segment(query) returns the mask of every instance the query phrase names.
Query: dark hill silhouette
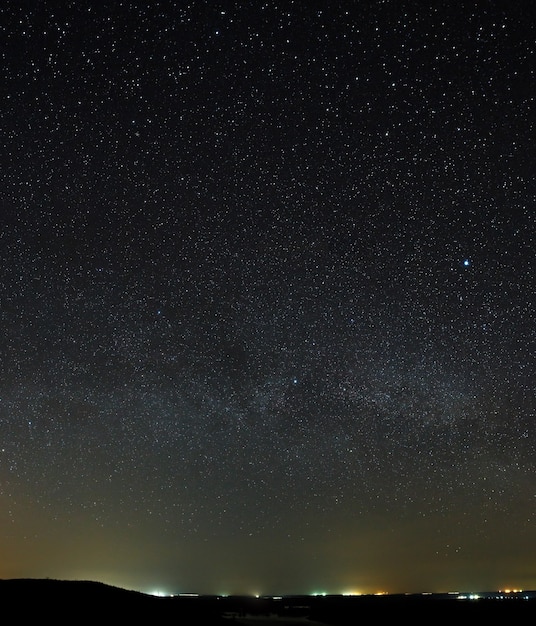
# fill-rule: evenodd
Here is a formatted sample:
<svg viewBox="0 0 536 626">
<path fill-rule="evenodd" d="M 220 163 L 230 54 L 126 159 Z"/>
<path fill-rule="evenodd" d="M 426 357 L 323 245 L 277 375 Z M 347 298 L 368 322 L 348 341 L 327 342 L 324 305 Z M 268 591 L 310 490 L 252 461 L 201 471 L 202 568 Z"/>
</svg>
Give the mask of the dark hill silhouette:
<svg viewBox="0 0 536 626">
<path fill-rule="evenodd" d="M 129 601 L 145 602 L 153 597 L 138 592 L 132 591 L 93 581 L 79 581 L 50 579 L 46 579 L 14 579 L 0 580 L 0 592 L 3 598 L 12 597 L 28 597 L 53 602 L 62 600 L 67 595 L 71 598 L 81 600 L 91 597 L 95 600 Z"/>
<path fill-rule="evenodd" d="M 198 598 L 162 598 L 93 581 L 79 581 L 48 579 L 8 579 L 0 581 L 0 604 L 4 612 L 8 609 L 14 611 L 19 621 L 53 619 L 55 624 L 67 624 L 80 623 L 84 624 L 117 622 L 127 625 L 131 620 L 137 623 L 141 620 L 155 625 L 171 618 L 176 625 L 204 624 L 218 626 L 229 623 L 221 618 L 221 609 L 214 599 L 192 603 Z"/>
<path fill-rule="evenodd" d="M 330 626 L 348 626 L 380 619 L 395 623 L 409 619 L 415 624 L 452 623 L 457 626 L 490 620 L 510 625 L 535 622 L 536 614 L 536 593 L 531 591 L 531 599 L 498 599 L 484 598 L 476 601 L 453 599 L 440 595 L 402 595 L 347 597 L 339 596 L 316 597 L 312 596 L 288 596 L 281 598 L 224 597 L 210 596 L 162 598 L 97 582 L 47 579 L 0 579 L 0 601 L 4 614 L 17 615 L 17 621 L 38 623 L 50 619 L 57 625 L 66 624 L 120 623 L 124 625 L 143 622 L 151 624 L 172 623 L 178 626 L 281 626 L 320 623 Z"/>
</svg>

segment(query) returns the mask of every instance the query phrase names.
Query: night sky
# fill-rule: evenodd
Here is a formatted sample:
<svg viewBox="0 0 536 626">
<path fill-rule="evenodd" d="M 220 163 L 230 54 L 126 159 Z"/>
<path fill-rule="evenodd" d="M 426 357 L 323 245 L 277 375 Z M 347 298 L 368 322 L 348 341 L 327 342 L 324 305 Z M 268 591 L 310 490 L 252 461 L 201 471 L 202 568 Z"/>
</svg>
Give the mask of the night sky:
<svg viewBox="0 0 536 626">
<path fill-rule="evenodd" d="M 0 316 L 0 578 L 39 577 L 94 580 L 145 591 L 222 593 L 403 592 L 536 588 L 536 285 L 535 130 L 536 8 L 533 1 L 177 1 L 4 0 L 0 7 Z"/>
</svg>

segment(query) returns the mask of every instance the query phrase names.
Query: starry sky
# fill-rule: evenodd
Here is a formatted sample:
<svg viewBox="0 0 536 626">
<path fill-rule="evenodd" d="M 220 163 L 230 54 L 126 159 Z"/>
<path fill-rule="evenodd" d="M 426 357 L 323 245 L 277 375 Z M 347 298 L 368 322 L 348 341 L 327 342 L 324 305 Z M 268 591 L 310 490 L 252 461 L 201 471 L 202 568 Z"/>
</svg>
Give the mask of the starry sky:
<svg viewBox="0 0 536 626">
<path fill-rule="evenodd" d="M 535 133 L 536 9 L 532 1 L 303 0 L 249 1 L 5 0 L 0 5 L 0 317 L 0 577 L 90 579 L 144 591 L 223 593 L 403 592 L 536 588 Z"/>
</svg>

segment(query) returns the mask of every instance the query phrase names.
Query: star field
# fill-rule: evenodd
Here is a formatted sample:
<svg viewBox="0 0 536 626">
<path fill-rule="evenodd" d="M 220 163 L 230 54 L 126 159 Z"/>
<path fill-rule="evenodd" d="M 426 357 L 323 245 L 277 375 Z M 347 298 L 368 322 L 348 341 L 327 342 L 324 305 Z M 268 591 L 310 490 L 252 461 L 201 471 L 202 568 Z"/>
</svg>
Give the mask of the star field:
<svg viewBox="0 0 536 626">
<path fill-rule="evenodd" d="M 0 577 L 90 578 L 131 588 L 208 593 L 308 593 L 317 589 L 403 592 L 536 587 L 532 550 L 536 545 L 536 491 L 534 113 L 535 10 L 530 2 L 276 2 L 52 1 L 20 3 L 7 1 L 0 6 L 1 79 L 0 382 Z"/>
</svg>

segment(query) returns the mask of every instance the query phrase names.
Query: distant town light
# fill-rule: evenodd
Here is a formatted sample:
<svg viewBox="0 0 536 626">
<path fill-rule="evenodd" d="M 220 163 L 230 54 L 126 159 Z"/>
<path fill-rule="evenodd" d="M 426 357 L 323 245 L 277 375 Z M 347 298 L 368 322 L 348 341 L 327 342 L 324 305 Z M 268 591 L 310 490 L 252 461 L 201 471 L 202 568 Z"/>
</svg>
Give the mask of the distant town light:
<svg viewBox="0 0 536 626">
<path fill-rule="evenodd" d="M 153 590 L 148 592 L 146 592 L 150 595 L 158 597 L 170 597 L 173 595 L 169 593 L 161 590 Z"/>
<path fill-rule="evenodd" d="M 197 593 L 179 593 L 179 597 L 199 597 L 199 594 Z"/>
</svg>

